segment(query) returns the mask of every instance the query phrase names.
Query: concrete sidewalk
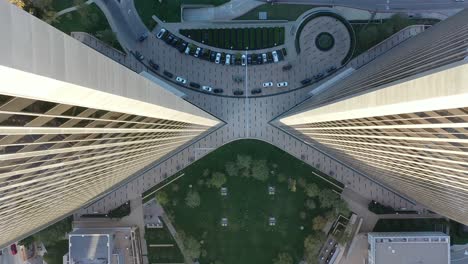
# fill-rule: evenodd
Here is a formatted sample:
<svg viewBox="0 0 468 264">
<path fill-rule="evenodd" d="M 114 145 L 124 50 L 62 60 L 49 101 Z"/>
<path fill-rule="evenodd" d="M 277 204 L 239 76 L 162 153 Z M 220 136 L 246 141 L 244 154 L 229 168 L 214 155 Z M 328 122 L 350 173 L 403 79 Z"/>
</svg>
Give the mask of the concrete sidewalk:
<svg viewBox="0 0 468 264">
<path fill-rule="evenodd" d="M 193 21 L 222 21 L 231 20 L 244 14 L 254 8 L 265 3 L 260 1 L 254 0 L 232 0 L 225 4 L 215 7 L 206 7 L 196 8 L 196 6 L 184 5 L 182 8 L 182 22 Z"/>
</svg>

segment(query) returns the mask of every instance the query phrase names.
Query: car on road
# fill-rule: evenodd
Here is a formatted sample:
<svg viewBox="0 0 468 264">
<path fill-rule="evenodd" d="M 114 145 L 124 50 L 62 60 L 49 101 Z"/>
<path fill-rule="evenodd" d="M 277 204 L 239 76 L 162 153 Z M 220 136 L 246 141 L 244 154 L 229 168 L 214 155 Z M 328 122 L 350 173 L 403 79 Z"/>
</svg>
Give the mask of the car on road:
<svg viewBox="0 0 468 264">
<path fill-rule="evenodd" d="M 164 35 L 166 33 L 166 29 L 164 28 L 163 28 L 157 33 L 156 37 L 159 39 L 161 39 Z"/>
<path fill-rule="evenodd" d="M 263 63 L 267 63 L 268 62 L 267 58 L 267 54 L 265 53 L 262 54 Z"/>
<path fill-rule="evenodd" d="M 232 94 L 239 96 L 244 94 L 245 93 L 241 90 L 236 90 L 232 92 L 234 93 Z"/>
<path fill-rule="evenodd" d="M 209 86 L 202 86 L 202 89 L 208 92 L 212 92 L 213 90 L 213 88 Z"/>
<path fill-rule="evenodd" d="M 241 64 L 242 66 L 246 66 L 246 56 L 244 53 L 241 57 Z"/>
<path fill-rule="evenodd" d="M 10 247 L 10 248 L 12 255 L 16 255 L 18 252 L 17 253 L 17 248 L 16 244 L 12 244 Z"/>
<path fill-rule="evenodd" d="M 287 87 L 288 86 L 288 82 L 279 82 L 278 84 L 277 82 L 277 87 Z"/>
<path fill-rule="evenodd" d="M 264 87 L 272 87 L 273 86 L 273 82 L 265 82 L 261 85 Z"/>
<path fill-rule="evenodd" d="M 148 33 L 146 32 L 141 35 L 140 36 L 138 39 L 139 42 L 143 42 L 144 40 L 148 38 Z"/>
<path fill-rule="evenodd" d="M 218 52 L 216 55 L 215 62 L 217 64 L 219 64 L 221 59 L 221 53 Z"/>
<path fill-rule="evenodd" d="M 259 88 L 251 90 L 251 94 L 259 94 L 263 91 Z"/>
<path fill-rule="evenodd" d="M 198 58 L 201 52 L 201 48 L 199 47 L 198 46 L 195 52 L 194 57 L 197 57 Z"/>
<path fill-rule="evenodd" d="M 136 58 L 140 61 L 144 60 L 144 56 L 139 52 L 138 51 L 134 51 L 133 54 Z"/>
<path fill-rule="evenodd" d="M 166 77 L 171 78 L 173 78 L 173 74 L 167 71 L 164 71 L 163 73 Z"/>
<path fill-rule="evenodd" d="M 277 63 L 278 61 L 279 63 L 279 59 L 278 56 L 277 51 L 273 51 L 272 54 L 273 58 L 273 62 Z"/>
<path fill-rule="evenodd" d="M 182 84 L 186 84 L 187 82 L 187 80 L 179 76 L 177 76 L 176 79 L 176 81 L 182 83 Z"/>
<path fill-rule="evenodd" d="M 288 65 L 284 65 L 282 68 L 283 71 L 287 71 L 291 69 L 292 67 L 292 65 L 290 64 L 286 64 Z"/>
<path fill-rule="evenodd" d="M 159 65 L 155 63 L 153 62 L 155 61 L 149 60 L 149 62 L 148 62 L 151 68 L 157 71 L 159 70 Z"/>
<path fill-rule="evenodd" d="M 231 55 L 230 54 L 226 54 L 225 63 L 225 65 L 230 65 L 231 61 Z"/>
<path fill-rule="evenodd" d="M 321 73 L 314 75 L 314 77 L 313 78 L 317 80 L 323 78 L 324 74 L 322 73 Z"/>
<path fill-rule="evenodd" d="M 212 91 L 215 93 L 223 93 L 223 89 L 217 88 Z"/>
<path fill-rule="evenodd" d="M 201 87 L 200 84 L 194 82 L 190 82 L 189 85 L 191 87 L 199 89 Z"/>
<path fill-rule="evenodd" d="M 301 81 L 302 86 L 303 85 L 306 85 L 310 83 L 312 80 L 313 79 L 308 78 Z"/>
</svg>

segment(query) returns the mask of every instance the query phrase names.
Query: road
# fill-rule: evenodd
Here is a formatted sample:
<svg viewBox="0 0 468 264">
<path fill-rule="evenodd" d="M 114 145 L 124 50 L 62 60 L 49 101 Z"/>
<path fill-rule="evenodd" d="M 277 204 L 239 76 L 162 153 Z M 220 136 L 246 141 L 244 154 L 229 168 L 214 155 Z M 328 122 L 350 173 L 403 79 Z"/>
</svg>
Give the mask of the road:
<svg viewBox="0 0 468 264">
<path fill-rule="evenodd" d="M 18 254 L 14 255 L 12 255 L 10 249 L 8 248 L 0 249 L 2 251 L 2 255 L 0 257 L 0 264 L 22 264 L 23 262 L 20 256 L 19 245 L 18 248 Z"/>
<path fill-rule="evenodd" d="M 323 5 L 332 5 L 343 6 L 373 11 L 386 12 L 411 11 L 423 11 L 436 10 L 459 9 L 468 8 L 468 2 L 457 2 L 454 0 L 274 0 L 274 3 L 293 3 L 300 4 Z M 263 0 L 261 1 L 267 2 L 267 0 Z"/>
</svg>

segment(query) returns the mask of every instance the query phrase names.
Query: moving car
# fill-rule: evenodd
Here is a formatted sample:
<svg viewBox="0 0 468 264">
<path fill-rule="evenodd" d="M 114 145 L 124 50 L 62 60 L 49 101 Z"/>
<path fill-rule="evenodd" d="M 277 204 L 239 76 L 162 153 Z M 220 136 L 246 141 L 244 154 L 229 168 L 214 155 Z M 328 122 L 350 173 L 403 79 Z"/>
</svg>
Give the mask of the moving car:
<svg viewBox="0 0 468 264">
<path fill-rule="evenodd" d="M 195 52 L 194 56 L 198 58 L 201 52 L 201 48 L 199 47 L 198 46 Z"/>
<path fill-rule="evenodd" d="M 159 65 L 155 63 L 151 60 L 149 60 L 149 63 L 150 67 L 157 71 L 158 69 L 159 71 Z"/>
<path fill-rule="evenodd" d="M 312 80 L 313 79 L 308 78 L 301 81 L 302 86 L 303 85 L 309 84 Z"/>
<path fill-rule="evenodd" d="M 230 54 L 226 54 L 225 65 L 230 65 L 231 61 L 231 55 Z"/>
<path fill-rule="evenodd" d="M 258 94 L 262 92 L 263 91 L 259 88 L 257 89 L 253 89 L 251 92 L 251 94 Z"/>
<path fill-rule="evenodd" d="M 284 71 L 287 71 L 291 69 L 292 67 L 292 65 L 290 64 L 288 64 L 282 67 L 283 72 Z"/>
<path fill-rule="evenodd" d="M 246 66 L 246 56 L 244 53 L 241 57 L 241 64 L 242 66 Z"/>
<path fill-rule="evenodd" d="M 288 86 L 288 82 L 279 82 L 281 83 L 277 83 L 277 87 L 284 87 Z"/>
<path fill-rule="evenodd" d="M 221 53 L 218 52 L 216 55 L 215 62 L 217 64 L 219 64 L 221 59 Z"/>
<path fill-rule="evenodd" d="M 139 42 L 143 42 L 144 40 L 148 38 L 148 33 L 146 32 L 142 34 L 138 39 Z"/>
<path fill-rule="evenodd" d="M 176 81 L 182 83 L 182 84 L 186 84 L 187 82 L 187 80 L 183 78 L 178 76 L 177 78 L 176 76 Z"/>
<path fill-rule="evenodd" d="M 157 34 L 156 37 L 160 39 L 161 39 L 166 32 L 166 29 L 162 28 Z"/>
<path fill-rule="evenodd" d="M 212 92 L 213 90 L 213 88 L 209 86 L 202 86 L 202 89 L 208 92 Z"/>
<path fill-rule="evenodd" d="M 272 87 L 273 85 L 273 83 L 271 82 L 265 82 L 261 85 L 263 85 L 263 87 Z"/>
<path fill-rule="evenodd" d="M 273 58 L 273 62 L 277 63 L 279 60 L 278 56 L 277 51 L 273 51 L 272 54 Z"/>
</svg>

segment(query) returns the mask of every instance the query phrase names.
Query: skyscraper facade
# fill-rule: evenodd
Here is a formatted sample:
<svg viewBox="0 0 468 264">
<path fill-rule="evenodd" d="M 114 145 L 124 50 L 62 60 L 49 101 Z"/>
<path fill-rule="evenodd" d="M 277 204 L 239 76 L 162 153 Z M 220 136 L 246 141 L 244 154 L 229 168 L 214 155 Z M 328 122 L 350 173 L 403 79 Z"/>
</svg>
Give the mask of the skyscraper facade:
<svg viewBox="0 0 468 264">
<path fill-rule="evenodd" d="M 275 121 L 278 126 L 302 139 L 330 153 L 353 167 L 422 204 L 431 210 L 459 221 L 468 225 L 468 131 L 468 10 L 465 10 L 391 50 L 326 90 L 312 97 Z"/>
<path fill-rule="evenodd" d="M 0 90 L 0 248 L 39 229 L 73 212 L 137 172 L 154 163 L 169 153 L 181 148 L 220 123 L 217 119 L 141 76 L 118 64 L 5 1 L 0 2 Z"/>
</svg>

